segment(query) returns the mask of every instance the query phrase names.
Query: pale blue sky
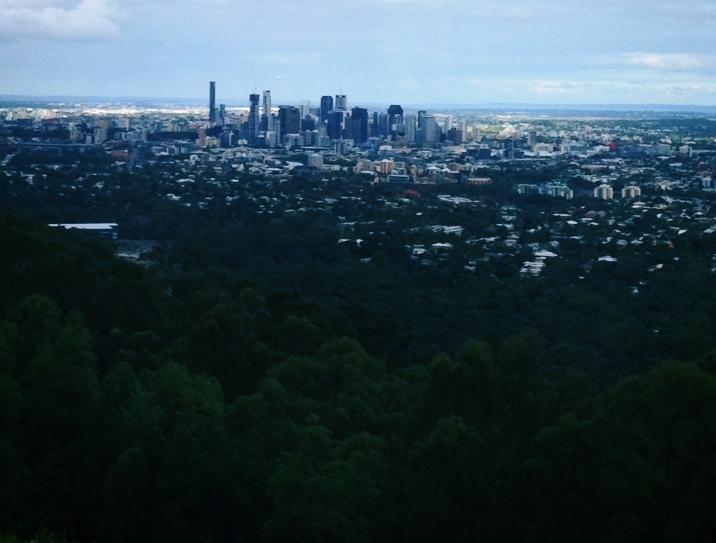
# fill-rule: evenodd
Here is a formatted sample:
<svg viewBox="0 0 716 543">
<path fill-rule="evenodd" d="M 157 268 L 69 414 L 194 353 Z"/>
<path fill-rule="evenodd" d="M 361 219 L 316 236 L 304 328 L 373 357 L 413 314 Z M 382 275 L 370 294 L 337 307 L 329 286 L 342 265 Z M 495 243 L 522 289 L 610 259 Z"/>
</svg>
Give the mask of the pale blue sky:
<svg viewBox="0 0 716 543">
<path fill-rule="evenodd" d="M 650 103 L 716 105 L 716 0 L 385 0 L 0 0 L 0 94 L 129 96 L 203 98 L 209 79 L 218 81 L 218 99 L 243 98 L 256 87 L 272 89 L 276 102 L 309 99 L 314 102 L 323 94 L 335 94 L 341 86 L 352 103 L 435 103 L 474 104 L 502 102 L 558 103 Z"/>
</svg>

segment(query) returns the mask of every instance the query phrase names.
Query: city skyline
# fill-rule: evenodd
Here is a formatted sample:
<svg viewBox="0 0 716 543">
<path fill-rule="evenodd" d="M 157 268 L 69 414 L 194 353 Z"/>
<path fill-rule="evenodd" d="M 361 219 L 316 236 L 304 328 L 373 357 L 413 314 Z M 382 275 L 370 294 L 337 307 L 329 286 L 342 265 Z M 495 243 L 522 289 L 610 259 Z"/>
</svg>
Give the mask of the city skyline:
<svg viewBox="0 0 716 543">
<path fill-rule="evenodd" d="M 339 5 L 315 0 L 298 5 L 279 0 L 267 5 L 251 0 L 238 5 L 220 0 L 183 2 L 181 10 L 171 3 L 104 0 L 0 0 L 0 70 L 4 75 L 0 84 L 0 94 L 195 99 L 204 95 L 204 81 L 217 80 L 233 99 L 244 95 L 243 89 L 270 88 L 286 103 L 344 91 L 357 103 L 382 103 L 475 105 L 497 103 L 562 104 L 667 104 L 703 106 L 716 104 L 716 58 L 711 28 L 716 20 L 716 5 L 700 0 L 683 9 L 666 0 L 622 2 L 607 0 L 597 5 L 580 1 L 561 6 L 549 1 L 500 3 L 492 1 L 437 0 L 391 0 L 387 2 L 346 0 Z"/>
</svg>

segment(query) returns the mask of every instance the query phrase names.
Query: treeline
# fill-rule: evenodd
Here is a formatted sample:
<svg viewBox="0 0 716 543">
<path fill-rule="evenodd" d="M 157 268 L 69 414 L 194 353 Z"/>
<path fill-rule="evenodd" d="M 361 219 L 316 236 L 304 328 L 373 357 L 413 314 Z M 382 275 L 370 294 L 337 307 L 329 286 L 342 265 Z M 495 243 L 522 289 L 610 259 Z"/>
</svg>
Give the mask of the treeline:
<svg viewBox="0 0 716 543">
<path fill-rule="evenodd" d="M 679 290 L 652 299 L 652 312 L 681 307 L 675 318 L 694 324 L 682 333 L 692 344 L 680 347 L 625 325 L 647 318 L 646 314 L 626 314 L 637 307 L 616 300 L 610 305 L 593 293 L 588 312 L 575 305 L 587 293 L 573 286 L 542 292 L 515 284 L 475 312 L 488 331 L 491 319 L 504 320 L 505 307 L 521 308 L 530 318 L 514 315 L 512 332 L 482 333 L 449 295 L 443 313 L 453 313 L 465 341 L 450 353 L 438 353 L 439 339 L 422 337 L 428 329 L 410 317 L 399 296 L 384 299 L 378 310 L 360 295 L 372 282 L 354 282 L 355 302 L 312 301 L 294 292 L 255 285 L 227 268 L 165 267 L 161 273 L 116 260 L 106 243 L 6 217 L 0 220 L 0 525 L 8 540 L 68 541 L 266 541 L 270 542 L 455 541 L 712 541 L 716 533 L 716 424 L 716 356 L 713 352 L 714 295 L 698 285 L 701 273 L 681 274 Z M 607 296 L 620 280 L 603 273 L 600 281 Z M 435 300 L 450 289 L 438 283 L 424 293 Z M 682 322 L 662 321 L 659 326 L 678 335 Z M 688 355 L 682 361 L 666 360 L 679 349 Z M 605 363 L 611 356 L 620 362 L 618 370 Z M 620 344 L 635 333 L 640 343 Z M 575 340 L 554 339 L 580 332 Z M 550 335 L 549 323 L 563 328 Z"/>
</svg>

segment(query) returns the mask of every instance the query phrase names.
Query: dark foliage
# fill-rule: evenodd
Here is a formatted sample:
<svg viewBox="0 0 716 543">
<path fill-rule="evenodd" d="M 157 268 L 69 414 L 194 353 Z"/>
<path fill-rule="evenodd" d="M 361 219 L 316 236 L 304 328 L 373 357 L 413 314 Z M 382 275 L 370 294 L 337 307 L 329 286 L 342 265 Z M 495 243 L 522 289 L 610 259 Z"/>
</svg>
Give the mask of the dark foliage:
<svg viewBox="0 0 716 543">
<path fill-rule="evenodd" d="M 109 244 L 8 217 L 0 219 L 0 529 L 9 543 L 33 537 L 38 541 L 305 542 L 413 541 L 712 541 L 716 535 L 716 425 L 715 337 L 716 299 L 711 276 L 694 256 L 654 281 L 648 297 L 620 297 L 628 271 L 597 270 L 581 284 L 573 281 L 532 282 L 476 276 L 456 282 L 449 273 L 411 269 L 391 246 L 383 247 L 369 269 L 336 248 L 332 232 L 320 221 L 294 221 L 288 229 L 257 222 L 237 235 L 235 223 L 205 225 L 180 233 L 172 255 L 155 255 L 160 265 L 152 270 L 115 259 Z M 291 242 L 297 237 L 307 241 L 299 251 Z"/>
</svg>

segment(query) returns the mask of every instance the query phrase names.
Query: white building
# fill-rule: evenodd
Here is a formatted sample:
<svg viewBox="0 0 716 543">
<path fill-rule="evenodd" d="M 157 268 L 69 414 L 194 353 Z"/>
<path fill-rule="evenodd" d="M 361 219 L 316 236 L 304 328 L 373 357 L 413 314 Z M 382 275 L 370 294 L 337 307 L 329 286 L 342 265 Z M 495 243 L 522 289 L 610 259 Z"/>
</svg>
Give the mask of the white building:
<svg viewBox="0 0 716 543">
<path fill-rule="evenodd" d="M 611 186 L 606 184 L 602 184 L 594 189 L 594 197 L 600 199 L 607 200 L 611 200 L 614 196 L 614 192 Z"/>
<path fill-rule="evenodd" d="M 568 186 L 562 183 L 548 183 L 542 188 L 541 192 L 544 194 L 555 197 L 559 197 L 567 199 L 572 199 L 574 195 L 572 189 Z"/>
<path fill-rule="evenodd" d="M 627 199 L 632 199 L 637 198 L 641 196 L 641 188 L 637 186 L 627 186 L 622 189 L 622 198 Z"/>
</svg>

